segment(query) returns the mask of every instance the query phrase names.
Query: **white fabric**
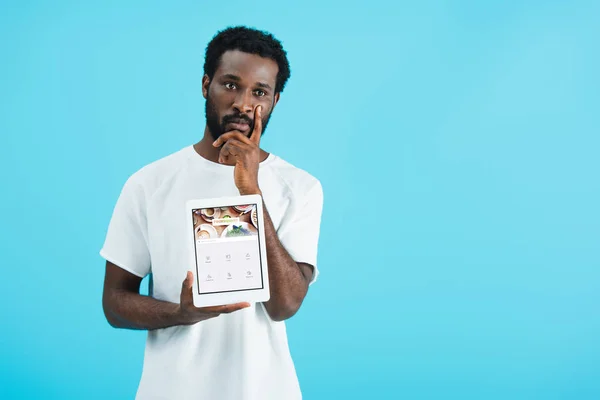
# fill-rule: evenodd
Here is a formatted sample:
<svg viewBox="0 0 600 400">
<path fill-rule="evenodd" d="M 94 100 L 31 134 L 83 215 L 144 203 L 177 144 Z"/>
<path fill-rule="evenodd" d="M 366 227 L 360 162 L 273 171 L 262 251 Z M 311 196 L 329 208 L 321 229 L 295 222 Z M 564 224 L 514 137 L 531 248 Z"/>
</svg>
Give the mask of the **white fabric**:
<svg viewBox="0 0 600 400">
<path fill-rule="evenodd" d="M 142 375 L 136 399 L 230 399 L 241 400 L 298 399 L 302 397 L 288 345 L 285 323 L 272 321 L 263 305 L 259 303 L 243 310 L 188 326 L 179 326 L 148 332 Z M 178 303 L 182 284 L 188 270 L 193 270 L 193 266 L 188 265 L 185 208 L 186 200 L 240 195 L 233 181 L 233 167 L 210 162 L 199 155 L 190 146 L 140 169 L 128 179 L 116 204 L 101 254 L 105 259 L 140 277 L 153 274 L 153 298 Z M 304 262 L 315 266 L 312 284 L 317 277 L 317 248 L 323 200 L 322 186 L 316 178 L 271 154 L 259 167 L 259 182 L 265 204 L 282 244 L 296 262 Z"/>
</svg>

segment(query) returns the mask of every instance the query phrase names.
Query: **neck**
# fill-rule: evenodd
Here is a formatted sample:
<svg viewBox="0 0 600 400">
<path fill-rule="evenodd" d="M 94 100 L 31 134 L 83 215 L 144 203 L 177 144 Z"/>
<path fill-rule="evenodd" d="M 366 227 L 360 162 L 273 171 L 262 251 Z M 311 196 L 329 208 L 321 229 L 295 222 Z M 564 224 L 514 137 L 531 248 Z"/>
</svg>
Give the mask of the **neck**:
<svg viewBox="0 0 600 400">
<path fill-rule="evenodd" d="M 214 140 L 207 126 L 206 126 L 204 131 L 204 135 L 202 139 L 193 146 L 196 152 L 201 156 L 206 159 L 215 163 L 217 163 L 219 154 L 222 146 L 219 148 L 213 146 L 212 144 Z M 261 149 L 260 152 L 260 162 L 263 162 L 270 154 Z"/>
</svg>

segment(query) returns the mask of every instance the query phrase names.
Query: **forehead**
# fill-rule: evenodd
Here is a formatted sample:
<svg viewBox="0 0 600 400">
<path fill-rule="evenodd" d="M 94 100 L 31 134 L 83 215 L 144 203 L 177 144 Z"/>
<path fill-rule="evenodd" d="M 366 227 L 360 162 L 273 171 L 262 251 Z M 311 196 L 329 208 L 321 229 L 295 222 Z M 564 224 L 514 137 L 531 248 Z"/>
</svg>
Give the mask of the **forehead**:
<svg viewBox="0 0 600 400">
<path fill-rule="evenodd" d="M 265 58 L 258 55 L 247 53 L 237 50 L 229 50 L 222 55 L 217 69 L 215 73 L 215 78 L 227 74 L 235 75 L 250 83 L 261 82 L 267 83 L 274 88 L 278 71 L 278 66 L 276 62 L 269 58 Z"/>
</svg>

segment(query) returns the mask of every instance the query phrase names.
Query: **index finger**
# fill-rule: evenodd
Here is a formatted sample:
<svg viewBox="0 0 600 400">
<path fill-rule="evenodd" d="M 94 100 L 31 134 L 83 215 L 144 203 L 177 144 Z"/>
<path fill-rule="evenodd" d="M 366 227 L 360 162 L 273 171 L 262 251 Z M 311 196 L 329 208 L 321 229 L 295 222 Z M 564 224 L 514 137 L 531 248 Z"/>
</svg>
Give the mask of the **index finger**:
<svg viewBox="0 0 600 400">
<path fill-rule="evenodd" d="M 262 105 L 261 107 L 260 105 L 256 107 L 254 114 L 254 128 L 250 137 L 251 140 L 257 145 L 259 145 L 262 133 Z"/>
</svg>

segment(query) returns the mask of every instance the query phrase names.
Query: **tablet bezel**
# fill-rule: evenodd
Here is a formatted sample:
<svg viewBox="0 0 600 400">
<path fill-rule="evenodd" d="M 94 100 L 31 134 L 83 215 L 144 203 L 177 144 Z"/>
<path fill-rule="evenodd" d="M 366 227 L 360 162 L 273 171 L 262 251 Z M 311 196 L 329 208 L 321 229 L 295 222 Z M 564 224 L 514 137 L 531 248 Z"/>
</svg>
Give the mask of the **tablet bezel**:
<svg viewBox="0 0 600 400">
<path fill-rule="evenodd" d="M 247 302 L 251 303 L 268 301 L 270 297 L 268 269 L 267 262 L 266 241 L 264 225 L 263 206 L 262 195 L 242 195 L 244 196 L 225 197 L 206 199 L 197 199 L 186 201 L 186 210 L 187 228 L 186 235 L 188 235 L 188 251 L 194 277 L 193 292 L 193 298 L 194 306 L 201 307 L 224 305 L 242 302 Z M 263 289 L 243 289 L 230 292 L 210 293 L 200 294 L 197 272 L 195 240 L 196 240 L 193 223 L 193 210 L 204 208 L 208 208 L 241 205 L 246 205 L 249 204 L 256 204 L 258 225 L 258 231 L 260 262 L 260 266 L 262 277 Z"/>
</svg>

